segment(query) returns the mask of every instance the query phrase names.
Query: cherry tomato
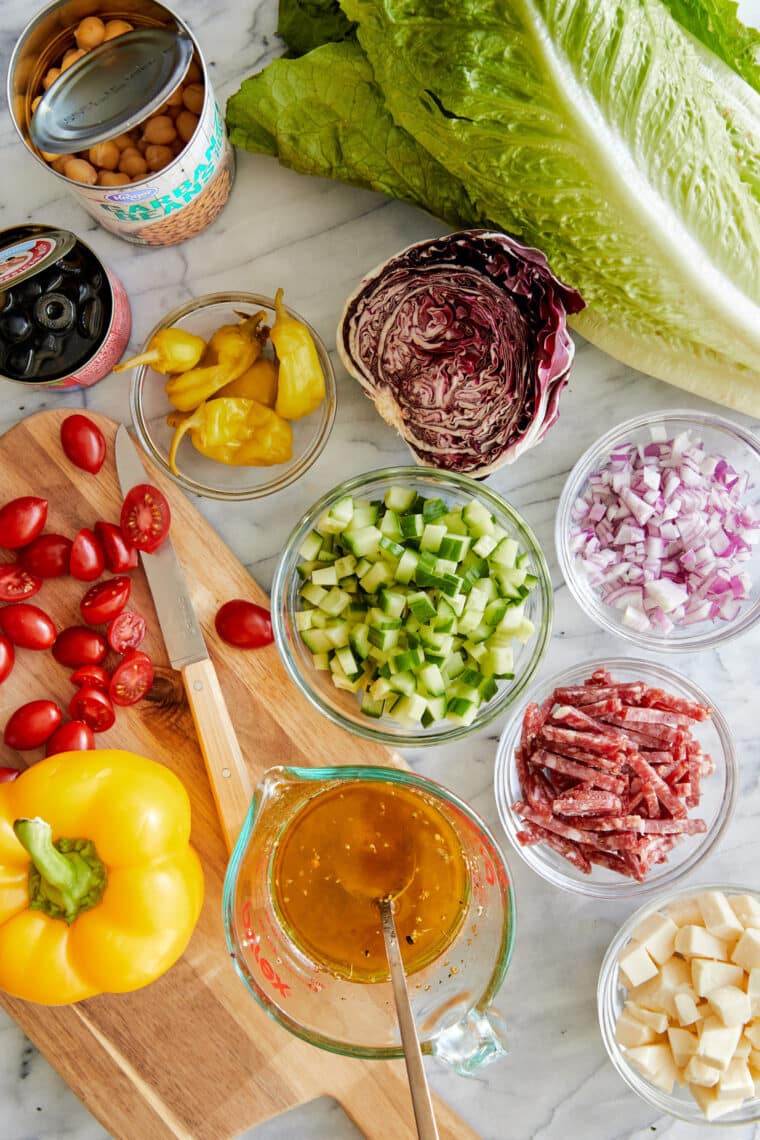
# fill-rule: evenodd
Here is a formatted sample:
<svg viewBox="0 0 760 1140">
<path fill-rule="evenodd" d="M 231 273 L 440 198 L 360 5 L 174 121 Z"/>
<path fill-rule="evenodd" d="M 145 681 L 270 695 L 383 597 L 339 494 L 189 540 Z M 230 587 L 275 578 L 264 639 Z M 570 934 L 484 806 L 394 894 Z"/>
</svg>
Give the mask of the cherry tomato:
<svg viewBox="0 0 760 1140">
<path fill-rule="evenodd" d="M 107 626 L 107 640 L 111 648 L 118 653 L 123 654 L 129 650 L 138 648 L 145 636 L 146 630 L 146 621 L 142 616 L 133 611 L 124 610 Z"/>
<path fill-rule="evenodd" d="M 105 566 L 105 555 L 102 544 L 90 528 L 82 528 L 75 537 L 70 552 L 69 573 L 75 578 L 82 581 L 94 581 L 103 573 Z"/>
<path fill-rule="evenodd" d="M 0 630 L 16 647 L 37 650 L 50 649 L 56 640 L 56 628 L 49 616 L 40 608 L 31 603 L 21 602 L 0 609 Z"/>
<path fill-rule="evenodd" d="M 0 546 L 10 549 L 15 549 L 26 545 L 40 534 L 46 522 L 48 510 L 48 500 L 32 496 L 23 496 L 10 501 L 0 509 Z"/>
<path fill-rule="evenodd" d="M 68 707 L 69 714 L 73 720 L 83 721 L 95 733 L 105 731 L 113 725 L 115 718 L 115 711 L 109 695 L 97 688 L 91 687 L 81 687 L 73 696 Z"/>
<path fill-rule="evenodd" d="M 137 567 L 139 563 L 139 555 L 137 549 L 126 541 L 118 525 L 104 521 L 98 521 L 95 525 L 95 533 L 103 546 L 107 568 L 111 573 L 121 574 Z"/>
<path fill-rule="evenodd" d="M 8 747 L 21 751 L 34 749 L 45 743 L 61 722 L 62 718 L 62 711 L 54 701 L 47 699 L 39 699 L 28 702 L 16 709 L 7 722 L 4 732 L 4 741 Z"/>
<path fill-rule="evenodd" d="M 30 573 L 17 564 L 0 564 L 0 601 L 15 601 L 33 596 L 42 588 L 42 578 Z"/>
<path fill-rule="evenodd" d="M 85 594 L 80 603 L 80 611 L 85 622 L 92 625 L 108 622 L 115 617 L 125 606 L 131 591 L 131 580 L 123 575 L 115 578 L 108 579 L 91 587 Z"/>
<path fill-rule="evenodd" d="M 67 417 L 62 422 L 60 432 L 62 447 L 68 459 L 78 467 L 95 475 L 102 467 L 106 454 L 106 443 L 104 435 L 98 426 L 85 415 L 77 413 Z"/>
<path fill-rule="evenodd" d="M 110 684 L 110 674 L 106 669 L 99 665 L 86 665 L 78 667 L 70 676 L 70 679 L 76 687 L 92 687 L 107 692 Z"/>
<path fill-rule="evenodd" d="M 30 573 L 43 578 L 59 577 L 68 574 L 72 547 L 72 540 L 62 535 L 50 533 L 40 535 L 21 550 L 17 556 L 19 564 Z"/>
<path fill-rule="evenodd" d="M 21 773 L 19 769 L 8 767 L 0 767 L 0 784 L 11 782 L 17 778 Z"/>
<path fill-rule="evenodd" d="M 62 752 L 91 750 L 95 748 L 95 739 L 92 729 L 85 722 L 72 720 L 61 724 L 52 734 L 46 743 L 45 756 L 51 756 Z"/>
<path fill-rule="evenodd" d="M 116 667 L 113 672 L 109 689 L 109 694 L 114 704 L 124 706 L 134 704 L 145 696 L 152 686 L 154 678 L 153 664 L 147 654 L 138 650 L 130 650 Z"/>
<path fill-rule="evenodd" d="M 5 681 L 12 671 L 15 659 L 15 651 L 12 643 L 7 637 L 0 635 L 0 685 Z"/>
<path fill-rule="evenodd" d="M 273 633 L 269 611 L 259 605 L 243 599 L 233 599 L 223 604 L 217 612 L 215 619 L 215 628 L 221 639 L 233 646 L 246 649 L 256 649 L 273 642 Z"/>
<path fill-rule="evenodd" d="M 169 505 L 161 491 L 149 484 L 138 484 L 130 489 L 126 496 L 121 510 L 120 525 L 125 539 L 138 549 L 150 553 L 157 549 L 168 535 L 171 517 Z"/>
<path fill-rule="evenodd" d="M 86 626 L 71 626 L 61 631 L 58 635 L 52 649 L 53 656 L 59 663 L 70 668 L 75 668 L 87 665 L 99 665 L 105 657 L 108 649 L 106 639 L 97 631 Z"/>
</svg>

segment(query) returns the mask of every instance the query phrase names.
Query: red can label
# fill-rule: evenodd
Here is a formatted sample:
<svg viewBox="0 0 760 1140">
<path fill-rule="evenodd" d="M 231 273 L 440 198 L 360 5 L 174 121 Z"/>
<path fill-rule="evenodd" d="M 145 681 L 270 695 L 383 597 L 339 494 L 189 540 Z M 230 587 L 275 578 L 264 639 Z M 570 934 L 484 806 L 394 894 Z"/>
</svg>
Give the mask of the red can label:
<svg viewBox="0 0 760 1140">
<path fill-rule="evenodd" d="M 59 380 L 50 382 L 42 386 L 62 389 L 90 387 L 110 373 L 116 363 L 121 359 L 127 346 L 131 330 L 131 312 L 126 292 L 121 282 L 111 270 L 104 266 L 111 290 L 112 298 L 112 314 L 110 324 L 100 345 L 92 357 L 77 371 Z"/>
</svg>

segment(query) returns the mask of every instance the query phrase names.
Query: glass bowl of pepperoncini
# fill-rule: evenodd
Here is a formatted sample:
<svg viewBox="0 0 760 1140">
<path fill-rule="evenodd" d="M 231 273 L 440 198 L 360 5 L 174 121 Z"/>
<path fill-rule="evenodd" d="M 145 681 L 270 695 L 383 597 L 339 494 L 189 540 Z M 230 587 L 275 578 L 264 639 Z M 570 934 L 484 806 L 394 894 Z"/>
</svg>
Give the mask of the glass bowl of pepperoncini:
<svg viewBox="0 0 760 1140">
<path fill-rule="evenodd" d="M 403 1056 L 376 899 L 390 897 L 422 1052 L 433 1055 L 462 1075 L 470 1074 L 506 1053 L 504 1022 L 493 1004 L 508 969 L 514 944 L 515 910 L 509 868 L 490 830 L 466 803 L 438 783 L 397 768 L 348 766 L 323 768 L 273 767 L 263 774 L 228 865 L 224 888 L 223 911 L 228 950 L 241 981 L 266 1012 L 292 1033 L 321 1048 L 356 1058 L 389 1059 Z"/>
<path fill-rule="evenodd" d="M 133 424 L 143 447 L 159 468 L 186 490 L 202 497 L 233 501 L 264 497 L 293 483 L 313 464 L 326 445 L 336 414 L 336 383 L 327 349 L 313 327 L 283 302 L 282 289 L 274 298 L 252 293 L 237 292 L 209 294 L 193 300 L 167 314 L 150 333 L 141 352 L 119 365 L 118 371 L 134 368 L 130 399 Z"/>
</svg>

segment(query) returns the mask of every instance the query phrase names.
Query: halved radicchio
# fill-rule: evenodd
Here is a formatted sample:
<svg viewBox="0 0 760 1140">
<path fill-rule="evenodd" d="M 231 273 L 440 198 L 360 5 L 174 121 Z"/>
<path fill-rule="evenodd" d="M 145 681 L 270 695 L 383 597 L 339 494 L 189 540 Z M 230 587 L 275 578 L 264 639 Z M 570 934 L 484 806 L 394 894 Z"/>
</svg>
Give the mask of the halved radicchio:
<svg viewBox="0 0 760 1140">
<path fill-rule="evenodd" d="M 558 416 L 558 402 L 573 360 L 574 345 L 566 326 L 566 316 L 585 307 L 580 295 L 554 277 L 543 253 L 496 231 L 464 230 L 409 246 L 367 275 L 346 304 L 338 331 L 338 349 L 346 369 L 357 379 L 384 419 L 402 435 L 419 464 L 484 477 L 540 441 Z"/>
</svg>

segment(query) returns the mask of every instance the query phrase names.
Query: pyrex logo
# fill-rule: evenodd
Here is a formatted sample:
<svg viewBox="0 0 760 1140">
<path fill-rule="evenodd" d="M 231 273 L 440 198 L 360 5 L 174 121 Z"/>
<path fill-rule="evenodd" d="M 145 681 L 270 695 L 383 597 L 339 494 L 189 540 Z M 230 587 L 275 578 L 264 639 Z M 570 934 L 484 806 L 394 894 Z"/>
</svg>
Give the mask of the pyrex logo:
<svg viewBox="0 0 760 1140">
<path fill-rule="evenodd" d="M 251 920 L 251 905 L 249 901 L 244 904 L 241 916 L 246 937 L 243 944 L 253 949 L 253 956 L 264 978 L 273 985 L 274 989 L 285 998 L 290 997 L 290 986 L 283 981 L 268 959 L 261 955 L 260 944 L 260 937 L 253 928 Z"/>
<path fill-rule="evenodd" d="M 157 193 L 157 188 L 152 186 L 148 186 L 131 190 L 115 191 L 106 195 L 106 200 L 121 203 L 128 203 L 139 202 L 153 196 Z"/>
</svg>

